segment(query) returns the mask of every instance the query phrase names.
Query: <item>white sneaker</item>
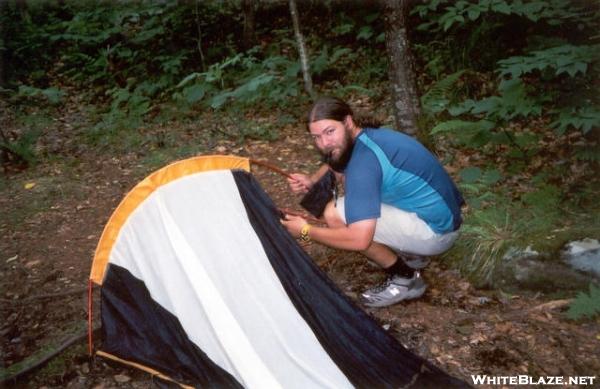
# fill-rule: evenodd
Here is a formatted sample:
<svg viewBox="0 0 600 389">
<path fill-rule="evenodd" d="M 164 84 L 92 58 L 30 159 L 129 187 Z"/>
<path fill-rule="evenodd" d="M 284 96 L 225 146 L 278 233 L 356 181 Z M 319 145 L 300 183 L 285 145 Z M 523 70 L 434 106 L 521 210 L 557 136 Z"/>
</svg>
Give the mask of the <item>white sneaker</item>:
<svg viewBox="0 0 600 389">
<path fill-rule="evenodd" d="M 404 278 L 398 275 L 393 276 L 389 278 L 383 283 L 366 291 L 361 294 L 361 300 L 363 304 L 369 307 L 383 307 L 395 304 L 401 301 L 419 298 L 424 294 L 427 286 L 421 277 L 419 272 L 415 271 L 413 278 Z"/>
</svg>

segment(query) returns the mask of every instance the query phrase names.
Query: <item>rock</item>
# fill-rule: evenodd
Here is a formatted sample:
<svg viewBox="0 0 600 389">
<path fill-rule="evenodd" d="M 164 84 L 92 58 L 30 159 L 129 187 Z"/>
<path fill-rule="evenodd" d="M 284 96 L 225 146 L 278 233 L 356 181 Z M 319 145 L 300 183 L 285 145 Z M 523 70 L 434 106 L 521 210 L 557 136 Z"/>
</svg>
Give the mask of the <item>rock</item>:
<svg viewBox="0 0 600 389">
<path fill-rule="evenodd" d="M 518 293 L 522 291 L 528 291 L 548 293 L 563 291 L 587 290 L 589 284 L 594 278 L 589 274 L 578 271 L 561 259 L 561 252 L 553 253 L 542 253 L 532 250 L 530 246 L 524 249 L 514 248 L 509 249 L 497 266 L 490 281 L 491 287 L 513 293 Z"/>
<path fill-rule="evenodd" d="M 577 270 L 588 274 L 600 280 L 600 244 L 599 240 L 586 238 L 580 241 L 575 241 L 568 243 L 562 251 L 561 256 L 564 262 Z"/>
</svg>

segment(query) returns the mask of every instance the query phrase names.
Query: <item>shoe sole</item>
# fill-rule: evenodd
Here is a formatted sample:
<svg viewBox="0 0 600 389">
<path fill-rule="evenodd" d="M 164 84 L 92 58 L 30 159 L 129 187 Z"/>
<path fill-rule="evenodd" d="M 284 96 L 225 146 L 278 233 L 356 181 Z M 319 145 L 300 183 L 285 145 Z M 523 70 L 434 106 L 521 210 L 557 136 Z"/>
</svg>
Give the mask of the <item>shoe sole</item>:
<svg viewBox="0 0 600 389">
<path fill-rule="evenodd" d="M 427 288 L 427 285 L 423 285 L 422 288 L 412 289 L 402 296 L 396 299 L 392 300 L 388 300 L 384 302 L 375 302 L 373 303 L 363 302 L 364 306 L 375 308 L 385 307 L 396 304 L 402 301 L 416 299 L 422 296 L 425 292 Z"/>
</svg>

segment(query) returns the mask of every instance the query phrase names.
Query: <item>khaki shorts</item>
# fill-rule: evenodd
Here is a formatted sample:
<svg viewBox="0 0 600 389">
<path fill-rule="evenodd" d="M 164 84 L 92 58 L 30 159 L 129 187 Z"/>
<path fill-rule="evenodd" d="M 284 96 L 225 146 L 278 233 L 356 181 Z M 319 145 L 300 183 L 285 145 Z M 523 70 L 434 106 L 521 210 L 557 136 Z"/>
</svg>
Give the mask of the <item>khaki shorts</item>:
<svg viewBox="0 0 600 389">
<path fill-rule="evenodd" d="M 407 212 L 386 204 L 382 204 L 381 209 L 381 215 L 377 220 L 375 234 L 373 240 L 386 246 L 398 253 L 403 253 L 424 256 L 438 255 L 448 250 L 454 243 L 460 234 L 456 231 L 444 234 L 437 234 L 421 219 L 415 213 Z M 344 197 L 337 198 L 336 206 L 340 217 L 345 224 Z"/>
</svg>

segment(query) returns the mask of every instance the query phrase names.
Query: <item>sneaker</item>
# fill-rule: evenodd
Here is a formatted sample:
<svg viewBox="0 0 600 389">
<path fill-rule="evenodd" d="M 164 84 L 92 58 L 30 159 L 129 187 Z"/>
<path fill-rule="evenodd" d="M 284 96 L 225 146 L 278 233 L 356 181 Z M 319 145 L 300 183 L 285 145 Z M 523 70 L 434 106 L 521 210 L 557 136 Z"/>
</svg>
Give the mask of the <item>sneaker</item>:
<svg viewBox="0 0 600 389">
<path fill-rule="evenodd" d="M 411 278 L 404 278 L 397 275 L 389 278 L 384 283 L 366 291 L 361 294 L 361 299 L 364 305 L 370 307 L 383 307 L 395 304 L 401 301 L 419 298 L 424 294 L 427 286 L 421 277 L 419 272 L 415 270 L 415 275 Z"/>
</svg>

